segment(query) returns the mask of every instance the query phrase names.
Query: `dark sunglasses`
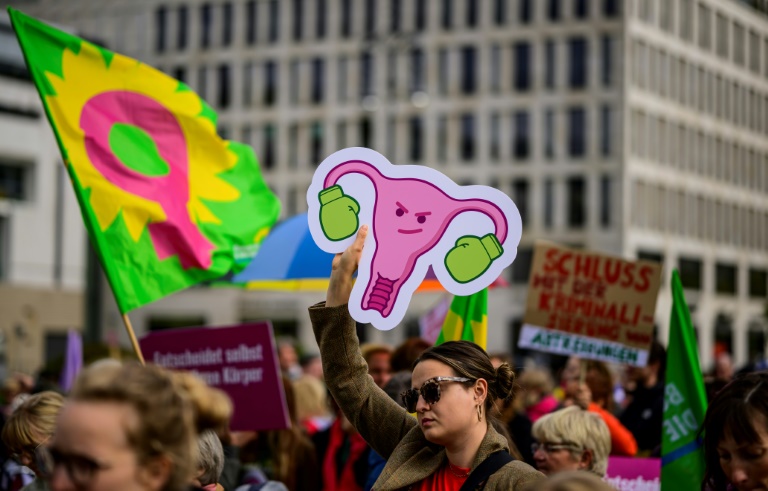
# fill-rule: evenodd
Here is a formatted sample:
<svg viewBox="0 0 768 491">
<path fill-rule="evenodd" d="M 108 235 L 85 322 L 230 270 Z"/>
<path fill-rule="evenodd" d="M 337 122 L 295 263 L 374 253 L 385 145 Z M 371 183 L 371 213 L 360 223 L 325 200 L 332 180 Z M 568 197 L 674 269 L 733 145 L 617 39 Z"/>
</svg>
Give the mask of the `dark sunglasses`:
<svg viewBox="0 0 768 491">
<path fill-rule="evenodd" d="M 473 381 L 473 379 L 462 377 L 436 377 L 426 381 L 419 389 L 412 388 L 406 390 L 401 393 L 402 400 L 408 412 L 412 413 L 416 412 L 416 408 L 418 401 L 420 395 L 428 405 L 432 405 L 438 402 L 441 396 L 440 386 L 440 382 L 459 382 L 464 383 Z"/>
</svg>

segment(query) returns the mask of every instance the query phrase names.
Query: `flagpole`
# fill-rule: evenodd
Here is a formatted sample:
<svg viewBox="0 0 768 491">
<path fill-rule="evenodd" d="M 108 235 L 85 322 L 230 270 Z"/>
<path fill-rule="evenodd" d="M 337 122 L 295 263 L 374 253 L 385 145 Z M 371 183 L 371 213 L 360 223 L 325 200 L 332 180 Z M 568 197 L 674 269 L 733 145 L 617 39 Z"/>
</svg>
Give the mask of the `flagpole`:
<svg viewBox="0 0 768 491">
<path fill-rule="evenodd" d="M 134 350 L 138 358 L 142 365 L 145 365 L 145 361 L 130 320 L 127 314 L 125 313 L 121 315 Z"/>
</svg>

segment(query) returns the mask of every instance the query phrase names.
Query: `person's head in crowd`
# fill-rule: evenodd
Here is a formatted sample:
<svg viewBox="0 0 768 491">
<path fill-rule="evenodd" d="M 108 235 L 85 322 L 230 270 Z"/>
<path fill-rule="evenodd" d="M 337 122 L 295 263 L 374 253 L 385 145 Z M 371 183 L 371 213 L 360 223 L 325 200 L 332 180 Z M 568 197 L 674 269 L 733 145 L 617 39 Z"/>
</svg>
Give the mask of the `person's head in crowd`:
<svg viewBox="0 0 768 491">
<path fill-rule="evenodd" d="M 755 372 L 736 378 L 722 389 L 709 404 L 703 426 L 703 439 L 706 467 L 702 490 L 720 491 L 734 488 L 742 491 L 760 489 L 768 489 L 768 372 Z"/>
<path fill-rule="evenodd" d="M 552 393 L 554 383 L 550 375 L 546 370 L 535 368 L 529 368 L 524 371 L 517 380 L 524 395 L 523 405 L 527 407 L 537 403 L 544 397 Z"/>
<path fill-rule="evenodd" d="M 391 363 L 392 349 L 389 345 L 381 344 L 368 343 L 361 346 L 361 352 L 368 366 L 368 372 L 378 387 L 383 388 L 390 380 L 392 373 Z"/>
<path fill-rule="evenodd" d="M 487 432 L 496 399 L 511 400 L 514 396 L 513 390 L 515 375 L 511 367 L 505 363 L 495 370 L 486 352 L 476 344 L 465 341 L 452 341 L 426 349 L 415 362 L 412 374 L 411 389 L 403 394 L 406 411 L 417 413 L 418 422 L 427 440 L 446 447 L 454 447 L 463 440 L 475 438 L 479 441 Z"/>
<path fill-rule="evenodd" d="M 288 376 L 291 380 L 295 380 L 299 378 L 303 372 L 301 367 L 298 362 L 299 360 L 298 354 L 293 340 L 288 338 L 280 338 L 277 342 L 277 351 L 280 368 L 284 375 Z"/>
<path fill-rule="evenodd" d="M 304 375 L 311 376 L 321 381 L 324 380 L 322 364 L 322 360 L 318 354 L 313 354 L 309 355 L 306 355 L 301 358 L 300 363 Z"/>
<path fill-rule="evenodd" d="M 399 371 L 401 372 L 394 373 L 387 384 L 383 388 L 385 392 L 397 403 L 404 407 L 401 395 L 404 391 L 408 390 L 411 386 L 411 373 L 408 371 Z"/>
<path fill-rule="evenodd" d="M 666 351 L 663 345 L 654 339 L 651 345 L 647 365 L 643 367 L 628 366 L 626 369 L 626 375 L 630 382 L 642 387 L 649 388 L 656 386 L 659 383 L 664 381 L 664 377 L 666 365 Z"/>
<path fill-rule="evenodd" d="M 550 475 L 569 470 L 589 471 L 600 476 L 605 475 L 611 446 L 611 438 L 607 426 L 600 416 L 575 406 L 571 406 L 546 415 L 535 422 L 532 430 L 534 438 L 539 442 L 534 445 L 534 459 L 538 469 L 546 475 Z"/>
<path fill-rule="evenodd" d="M 727 352 L 723 352 L 718 355 L 715 361 L 714 376 L 715 380 L 726 382 L 730 381 L 734 375 L 734 367 L 731 355 Z"/>
<path fill-rule="evenodd" d="M 614 386 L 614 381 L 613 374 L 607 364 L 601 361 L 593 360 L 586 361 L 586 371 L 585 382 L 591 393 L 592 401 L 602 408 L 610 412 L 614 410 L 615 405 L 613 396 Z"/>
<path fill-rule="evenodd" d="M 395 373 L 402 371 L 411 371 L 414 363 L 424 351 L 433 345 L 419 337 L 410 337 L 395 349 L 390 360 L 392 372 Z"/>
<path fill-rule="evenodd" d="M 498 368 L 502 363 L 506 363 L 512 367 L 514 367 L 513 358 L 509 354 L 505 353 L 489 353 L 489 357 L 494 368 Z"/>
<path fill-rule="evenodd" d="M 39 459 L 37 455 L 55 432 L 57 418 L 64 403 L 64 398 L 61 394 L 51 391 L 45 391 L 28 397 L 11 415 L 5 424 L 2 431 L 2 440 L 10 452 L 20 464 L 28 467 L 39 476 L 40 470 L 37 465 Z"/>
<path fill-rule="evenodd" d="M 210 430 L 206 430 L 198 435 L 197 475 L 192 479 L 191 484 L 207 491 L 215 491 L 218 482 L 224 467 L 224 452 L 222 444 L 215 431 Z"/>
<path fill-rule="evenodd" d="M 297 421 L 303 426 L 307 433 L 311 435 L 324 427 L 330 417 L 327 400 L 327 391 L 323 383 L 315 377 L 309 375 L 305 375 L 293 383 L 293 393 L 295 398 L 296 414 Z"/>
<path fill-rule="evenodd" d="M 616 491 L 616 489 L 606 482 L 600 477 L 594 474 L 580 471 L 564 471 L 548 479 L 540 481 L 528 487 L 525 491 Z"/>
<path fill-rule="evenodd" d="M 206 429 L 219 430 L 227 426 L 232 413 L 231 401 L 223 392 L 209 387 L 200 379 L 190 373 L 169 371 L 154 365 L 143 366 L 131 363 L 120 366 L 89 367 L 80 374 L 58 418 L 56 434 L 50 439 L 48 481 L 52 491 L 78 490 L 99 491 L 179 491 L 187 489 L 191 480 L 198 475 L 198 434 Z"/>
</svg>

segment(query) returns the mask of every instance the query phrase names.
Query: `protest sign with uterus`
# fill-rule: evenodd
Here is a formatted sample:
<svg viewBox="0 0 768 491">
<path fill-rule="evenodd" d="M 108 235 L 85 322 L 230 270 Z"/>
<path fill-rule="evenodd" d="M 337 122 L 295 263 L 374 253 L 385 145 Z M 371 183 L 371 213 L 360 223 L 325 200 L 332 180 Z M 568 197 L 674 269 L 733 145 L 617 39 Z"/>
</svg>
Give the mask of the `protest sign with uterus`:
<svg viewBox="0 0 768 491">
<path fill-rule="evenodd" d="M 502 192 L 492 187 L 476 185 L 460 186 L 438 171 L 429 167 L 409 165 L 394 165 L 378 152 L 365 148 L 348 148 L 333 153 L 318 166 L 307 193 L 309 229 L 315 242 L 322 250 L 332 253 L 342 252 L 353 242 L 360 225 L 368 224 L 370 229 L 359 265 L 357 280 L 352 290 L 348 308 L 351 315 L 357 322 L 370 323 L 380 330 L 389 330 L 397 326 L 405 316 L 411 297 L 423 280 L 430 266 L 443 287 L 453 295 L 470 295 L 490 285 L 515 258 L 522 231 L 521 217 L 513 201 Z"/>
</svg>

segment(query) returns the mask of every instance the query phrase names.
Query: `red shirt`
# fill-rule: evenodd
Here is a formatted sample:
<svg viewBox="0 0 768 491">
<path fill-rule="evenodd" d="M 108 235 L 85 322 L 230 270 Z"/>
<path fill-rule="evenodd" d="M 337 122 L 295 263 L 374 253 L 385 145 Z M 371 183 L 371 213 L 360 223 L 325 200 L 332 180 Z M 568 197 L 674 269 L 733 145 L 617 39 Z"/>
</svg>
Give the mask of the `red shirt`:
<svg viewBox="0 0 768 491">
<path fill-rule="evenodd" d="M 439 470 L 412 487 L 413 491 L 458 491 L 466 480 L 471 469 L 454 466 L 446 461 L 446 465 L 442 466 Z"/>
</svg>

